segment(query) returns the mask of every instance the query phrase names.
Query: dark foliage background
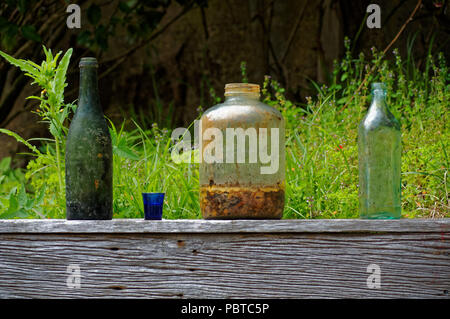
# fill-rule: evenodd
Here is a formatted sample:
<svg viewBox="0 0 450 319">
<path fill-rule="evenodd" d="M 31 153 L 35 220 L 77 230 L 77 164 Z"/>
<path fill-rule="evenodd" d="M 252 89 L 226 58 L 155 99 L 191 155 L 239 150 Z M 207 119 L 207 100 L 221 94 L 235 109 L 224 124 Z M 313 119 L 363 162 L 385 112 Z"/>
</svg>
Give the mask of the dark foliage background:
<svg viewBox="0 0 450 319">
<path fill-rule="evenodd" d="M 124 1 L 112 0 L 76 1 L 82 12 L 81 29 L 67 29 L 66 20 L 69 15 L 65 10 L 71 1 L 39 0 L 7 0 L 0 3 L 0 49 L 15 57 L 39 61 L 43 58 L 41 45 L 56 51 L 74 48 L 69 73 L 69 86 L 66 91 L 66 100 L 71 101 L 77 99 L 78 83 L 78 60 L 84 56 L 96 56 L 100 63 L 100 85 L 102 104 L 106 115 L 118 124 L 125 118 L 134 118 L 145 128 L 156 122 L 162 127 L 184 126 L 196 117 L 198 107 L 206 108 L 215 103 L 215 96 L 222 96 L 224 83 L 241 81 L 241 62 L 245 62 L 249 82 L 262 83 L 265 75 L 269 75 L 286 88 L 287 97 L 300 103 L 315 92 L 310 80 L 325 85 L 329 81 L 334 60 L 342 58 L 344 51 L 344 35 L 351 39 L 351 49 L 355 56 L 360 52 L 368 53 L 373 45 L 382 51 L 396 35 L 417 4 L 416 0 L 351 1 L 347 0 L 299 0 L 295 1 L 275 0 L 178 0 Z M 423 67 L 430 49 L 434 52 L 444 51 L 448 62 L 450 51 L 450 23 L 448 0 L 425 0 L 394 45 L 405 59 L 412 59 L 419 68 Z M 30 80 L 17 69 L 0 59 L 0 126 L 13 130 L 26 138 L 46 135 L 46 127 L 38 122 L 32 111 L 36 102 L 24 98 L 36 94 L 37 87 L 29 85 Z M 366 8 L 371 3 L 378 3 L 382 10 L 382 29 L 369 29 L 366 25 Z M 0 158 L 20 153 L 21 147 L 12 137 L 0 136 Z"/>
</svg>

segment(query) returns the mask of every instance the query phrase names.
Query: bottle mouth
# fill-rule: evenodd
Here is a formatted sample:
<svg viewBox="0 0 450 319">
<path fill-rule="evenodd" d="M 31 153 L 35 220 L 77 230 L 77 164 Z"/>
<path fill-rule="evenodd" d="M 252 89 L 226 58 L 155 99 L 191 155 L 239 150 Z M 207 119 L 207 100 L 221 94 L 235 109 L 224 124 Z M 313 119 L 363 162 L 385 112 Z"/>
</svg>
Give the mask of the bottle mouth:
<svg viewBox="0 0 450 319">
<path fill-rule="evenodd" d="M 242 95 L 242 94 L 255 95 L 259 97 L 260 93 L 260 87 L 258 84 L 244 83 L 230 83 L 225 85 L 225 96 Z"/>
<path fill-rule="evenodd" d="M 98 67 L 98 63 L 96 58 L 94 57 L 85 57 L 81 58 L 79 63 L 79 67 Z"/>
<path fill-rule="evenodd" d="M 386 90 L 386 85 L 384 83 L 380 82 L 374 82 L 376 83 L 372 83 L 371 88 L 372 92 L 377 91 L 381 91 L 385 92 Z"/>
</svg>

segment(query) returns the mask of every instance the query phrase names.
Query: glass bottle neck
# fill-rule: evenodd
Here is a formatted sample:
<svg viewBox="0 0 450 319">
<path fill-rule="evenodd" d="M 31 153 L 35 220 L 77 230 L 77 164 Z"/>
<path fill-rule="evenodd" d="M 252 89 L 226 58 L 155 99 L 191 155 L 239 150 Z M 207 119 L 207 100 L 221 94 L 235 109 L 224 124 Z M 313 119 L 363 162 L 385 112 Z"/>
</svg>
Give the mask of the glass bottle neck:
<svg viewBox="0 0 450 319">
<path fill-rule="evenodd" d="M 246 99 L 259 100 L 260 96 L 260 94 L 259 93 L 241 92 L 235 92 L 231 93 L 225 94 L 225 99 L 226 101 L 236 99 Z"/>
<path fill-rule="evenodd" d="M 244 98 L 245 99 L 259 100 L 260 96 L 260 87 L 258 84 L 246 83 L 229 83 L 225 85 L 225 100 L 238 99 Z"/>
<path fill-rule="evenodd" d="M 383 90 L 373 90 L 372 93 L 372 101 L 370 105 L 369 111 L 372 109 L 374 109 L 386 111 L 387 109 L 387 105 L 385 100 L 386 98 L 386 92 Z"/>
<path fill-rule="evenodd" d="M 100 109 L 99 97 L 98 82 L 97 71 L 97 67 L 91 66 L 84 66 L 80 68 L 80 77 L 79 94 L 79 98 L 78 105 L 84 107 L 91 107 Z"/>
</svg>

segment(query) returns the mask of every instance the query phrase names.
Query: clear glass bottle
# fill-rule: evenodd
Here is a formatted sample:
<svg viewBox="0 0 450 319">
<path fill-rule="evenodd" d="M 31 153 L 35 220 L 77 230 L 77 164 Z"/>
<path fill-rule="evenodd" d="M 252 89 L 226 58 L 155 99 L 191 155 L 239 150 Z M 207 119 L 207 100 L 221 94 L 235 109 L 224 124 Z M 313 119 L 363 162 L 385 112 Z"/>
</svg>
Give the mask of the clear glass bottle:
<svg viewBox="0 0 450 319">
<path fill-rule="evenodd" d="M 200 189 L 200 204 L 203 218 L 208 219 L 278 219 L 282 217 L 285 199 L 285 134 L 284 119 L 278 110 L 259 101 L 260 93 L 260 85 L 243 83 L 233 83 L 225 85 L 225 101 L 207 110 L 201 118 L 201 160 L 199 169 Z"/>
<path fill-rule="evenodd" d="M 385 100 L 386 94 L 385 84 L 381 83 L 372 83 L 372 101 L 367 114 L 360 123 L 358 133 L 359 173 L 359 192 L 360 218 L 383 219 L 393 219 L 401 217 L 401 133 L 400 124 L 389 110 Z"/>
<path fill-rule="evenodd" d="M 110 133 L 101 108 L 98 89 L 97 70 L 98 65 L 96 58 L 81 58 L 80 65 L 80 83 L 78 107 L 70 125 L 66 145 L 65 165 L 66 179 L 66 218 L 77 220 L 84 219 L 105 220 L 112 219 L 113 189 L 112 183 L 113 179 L 112 148 Z"/>
</svg>

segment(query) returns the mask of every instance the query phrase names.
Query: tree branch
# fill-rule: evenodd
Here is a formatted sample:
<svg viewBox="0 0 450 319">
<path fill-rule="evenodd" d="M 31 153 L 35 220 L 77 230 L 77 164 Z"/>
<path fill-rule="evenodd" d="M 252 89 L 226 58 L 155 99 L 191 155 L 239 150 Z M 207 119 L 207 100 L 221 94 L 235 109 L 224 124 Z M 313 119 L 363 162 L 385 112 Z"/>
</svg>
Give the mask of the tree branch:
<svg viewBox="0 0 450 319">
<path fill-rule="evenodd" d="M 164 32 L 175 22 L 190 10 L 192 9 L 194 2 L 192 0 L 190 4 L 186 5 L 180 13 L 179 13 L 156 32 L 152 33 L 152 35 L 124 52 L 113 58 L 102 61 L 99 62 L 102 64 L 106 64 L 114 61 L 114 64 L 101 73 L 98 78 L 101 79 L 105 77 L 112 72 L 121 64 L 125 61 L 125 59 L 140 48 L 144 46 L 156 38 Z M 67 93 L 67 95 L 71 95 L 71 94 L 75 93 L 78 88 L 74 88 Z"/>
<path fill-rule="evenodd" d="M 113 58 L 102 61 L 100 62 L 104 64 L 115 61 L 124 57 L 126 57 L 133 53 L 137 50 L 153 40 L 163 33 L 167 29 L 175 22 L 185 14 L 191 9 L 193 5 L 193 1 L 191 1 L 190 4 L 186 5 L 180 13 L 179 13 L 161 28 L 157 31 L 153 33 L 152 33 L 150 37 L 144 40 L 117 56 Z"/>
<path fill-rule="evenodd" d="M 305 1 L 302 7 L 301 7 L 297 16 L 297 19 L 290 33 L 286 47 L 283 54 L 281 58 L 281 62 L 284 62 L 288 53 L 292 42 L 297 31 L 299 25 L 302 19 L 306 8 L 309 2 Z"/>
</svg>

